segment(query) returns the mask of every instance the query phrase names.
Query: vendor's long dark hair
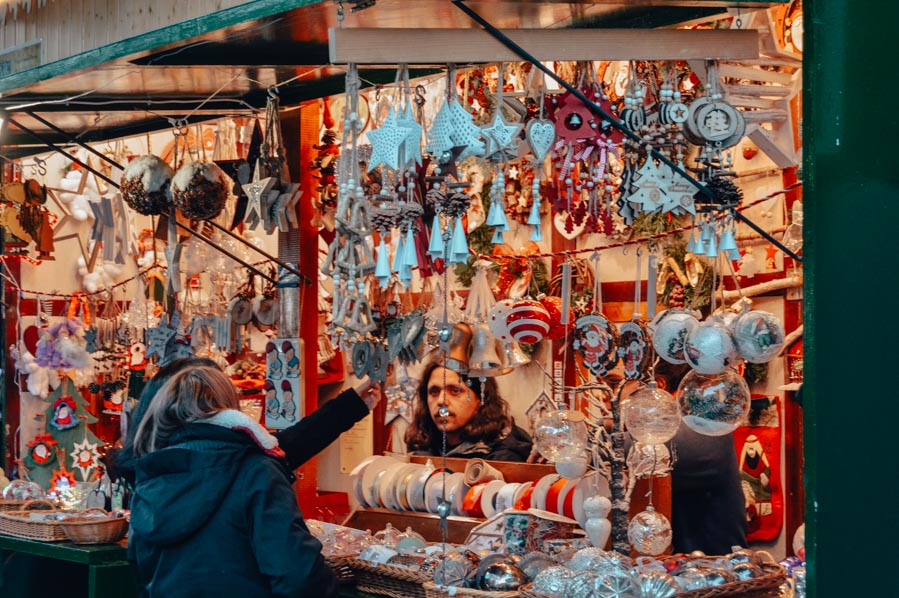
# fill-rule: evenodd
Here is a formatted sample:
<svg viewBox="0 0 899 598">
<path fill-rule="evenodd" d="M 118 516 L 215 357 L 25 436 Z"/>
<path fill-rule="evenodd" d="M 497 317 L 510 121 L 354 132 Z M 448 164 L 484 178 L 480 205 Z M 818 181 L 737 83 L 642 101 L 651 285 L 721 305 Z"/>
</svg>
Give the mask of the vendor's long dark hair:
<svg viewBox="0 0 899 598">
<path fill-rule="evenodd" d="M 478 378 L 463 378 L 463 382 L 481 399 L 482 404 L 465 427 L 460 430 L 463 441 L 476 441 L 481 440 L 489 444 L 501 438 L 505 432 L 511 428 L 512 422 L 508 404 L 499 394 L 497 384 L 493 378 L 487 378 L 483 386 Z M 406 432 L 405 439 L 408 451 L 427 451 L 432 454 L 440 454 L 442 447 L 442 433 L 431 417 L 428 406 L 428 383 L 433 372 L 439 367 L 443 367 L 442 361 L 438 360 L 425 367 L 418 388 L 418 400 L 414 408 L 412 422 Z"/>
</svg>

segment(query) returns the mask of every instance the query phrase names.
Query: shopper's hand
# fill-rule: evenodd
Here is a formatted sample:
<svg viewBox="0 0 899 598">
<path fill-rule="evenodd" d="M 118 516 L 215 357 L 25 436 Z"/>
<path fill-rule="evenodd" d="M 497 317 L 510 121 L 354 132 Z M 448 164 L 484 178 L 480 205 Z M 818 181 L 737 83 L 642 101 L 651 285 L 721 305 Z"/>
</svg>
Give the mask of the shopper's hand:
<svg viewBox="0 0 899 598">
<path fill-rule="evenodd" d="M 366 378 L 360 385 L 355 388 L 356 391 L 368 407 L 370 411 L 374 409 L 380 401 L 382 397 L 382 392 L 379 384 L 374 382 L 370 378 Z"/>
</svg>

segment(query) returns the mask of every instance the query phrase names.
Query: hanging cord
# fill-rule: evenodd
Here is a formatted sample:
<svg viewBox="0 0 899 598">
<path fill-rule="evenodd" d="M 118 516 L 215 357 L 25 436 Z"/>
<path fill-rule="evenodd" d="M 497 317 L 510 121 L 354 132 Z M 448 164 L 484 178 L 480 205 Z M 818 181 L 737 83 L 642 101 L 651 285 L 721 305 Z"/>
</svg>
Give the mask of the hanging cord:
<svg viewBox="0 0 899 598">
<path fill-rule="evenodd" d="M 593 315 L 601 315 L 603 307 L 602 291 L 600 275 L 600 253 L 595 251 L 589 259 L 594 262 L 593 291 Z"/>
<path fill-rule="evenodd" d="M 635 285 L 634 310 L 631 318 L 636 321 L 642 319 L 642 311 L 640 307 L 641 293 L 642 273 L 641 269 L 642 265 L 642 258 L 643 250 L 641 246 L 636 252 L 636 270 Z"/>
</svg>

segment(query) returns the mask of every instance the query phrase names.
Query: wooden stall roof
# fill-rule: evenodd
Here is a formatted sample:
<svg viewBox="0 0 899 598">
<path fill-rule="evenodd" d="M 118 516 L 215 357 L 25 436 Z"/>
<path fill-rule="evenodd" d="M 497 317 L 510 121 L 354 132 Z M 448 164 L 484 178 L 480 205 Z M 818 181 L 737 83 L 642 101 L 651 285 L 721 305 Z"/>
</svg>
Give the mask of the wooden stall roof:
<svg viewBox="0 0 899 598">
<path fill-rule="evenodd" d="M 190 121 L 208 120 L 264 107 L 269 87 L 295 79 L 279 89 L 283 105 L 292 104 L 342 92 L 344 68 L 328 64 L 328 28 L 337 27 L 337 3 L 330 0 L 254 0 L 96 48 L 0 78 L 0 109 L 9 112 L 14 119 L 53 143 L 66 143 L 65 137 L 26 113 L 33 110 L 65 131 L 77 134 L 82 142 L 100 141 L 169 128 L 169 119 L 191 114 Z M 471 4 L 488 22 L 502 29 L 589 28 L 659 28 L 713 17 L 736 7 L 747 11 L 784 2 L 696 0 L 607 0 L 579 1 L 543 0 L 479 0 Z M 377 0 L 358 12 L 359 0 L 345 0 L 343 28 L 476 28 L 475 23 L 448 0 Z M 45 152 L 47 148 L 13 126 L 2 134 L 4 156 L 19 157 Z M 365 68 L 361 75 L 370 85 L 393 81 L 393 68 Z"/>
</svg>

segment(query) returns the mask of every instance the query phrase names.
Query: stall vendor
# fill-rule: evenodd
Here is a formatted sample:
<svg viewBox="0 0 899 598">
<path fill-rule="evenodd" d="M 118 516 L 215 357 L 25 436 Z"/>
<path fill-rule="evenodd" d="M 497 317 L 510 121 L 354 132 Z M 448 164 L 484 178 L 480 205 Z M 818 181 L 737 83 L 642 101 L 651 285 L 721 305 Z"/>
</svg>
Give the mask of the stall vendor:
<svg viewBox="0 0 899 598">
<path fill-rule="evenodd" d="M 414 407 L 413 420 L 405 435 L 406 447 L 412 454 L 443 455 L 445 431 L 446 455 L 452 457 L 525 462 L 532 451 L 532 440 L 526 431 L 516 425 L 509 413 L 509 405 L 499 394 L 496 383 L 492 378 L 486 378 L 484 382 L 475 378 L 470 379 L 460 376 L 456 371 L 443 367 L 439 361 L 429 364 L 424 370 L 418 391 L 419 400 Z"/>
</svg>

